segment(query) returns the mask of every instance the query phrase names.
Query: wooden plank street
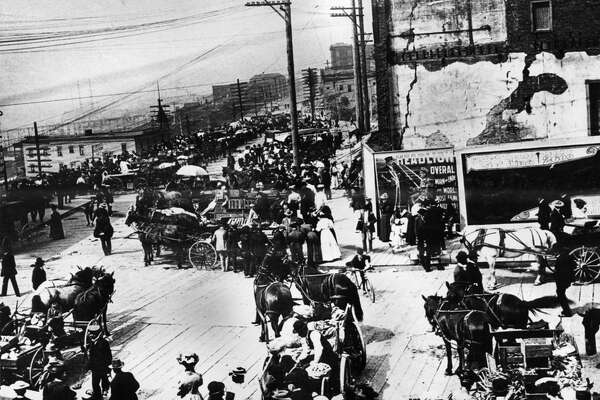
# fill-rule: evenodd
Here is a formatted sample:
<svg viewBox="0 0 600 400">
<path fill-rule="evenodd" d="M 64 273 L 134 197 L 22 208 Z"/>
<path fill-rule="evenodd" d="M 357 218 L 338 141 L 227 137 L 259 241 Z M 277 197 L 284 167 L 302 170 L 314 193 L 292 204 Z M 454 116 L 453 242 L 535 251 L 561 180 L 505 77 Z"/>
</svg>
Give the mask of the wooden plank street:
<svg viewBox="0 0 600 400">
<path fill-rule="evenodd" d="M 264 344 L 258 342 L 259 328 L 250 323 L 254 316 L 252 281 L 239 274 L 176 268 L 168 254 L 149 267 L 144 267 L 141 246 L 130 228 L 124 225 L 123 218 L 114 218 L 114 223 L 113 255 L 104 256 L 96 238 L 86 237 L 58 253 L 48 261 L 49 279 L 64 278 L 78 266 L 101 265 L 116 274 L 116 292 L 109 307 L 109 327 L 112 332 L 111 346 L 114 354 L 122 359 L 141 383 L 141 399 L 161 399 L 174 397 L 177 378 L 183 369 L 176 364 L 177 355 L 184 352 L 196 352 L 201 358 L 196 370 L 204 375 L 204 383 L 221 379 L 238 399 L 259 399 L 258 378 L 266 352 Z M 444 376 L 445 358 L 441 339 L 433 334 L 424 316 L 421 295 L 445 294 L 445 282 L 452 280 L 452 268 L 426 273 L 419 267 L 399 265 L 405 255 L 397 254 L 398 263 L 392 268 L 381 267 L 370 276 L 376 290 L 377 300 L 373 305 L 364 298 L 362 302 L 365 313 L 363 328 L 367 343 L 368 363 L 361 380 L 371 385 L 385 399 L 407 399 L 429 393 L 430 398 L 444 398 L 459 387 L 458 378 Z M 527 300 L 553 294 L 554 284 L 533 286 L 534 272 L 503 269 L 499 273 L 502 291 L 513 293 Z M 330 203 L 336 219 L 336 227 L 345 259 L 351 254 L 359 239 L 352 226 L 354 219 L 342 191 L 336 191 Z M 592 300 L 598 287 L 592 285 L 571 287 L 567 295 L 577 303 L 583 304 Z M 581 318 L 577 316 L 563 322 L 564 327 L 577 337 L 579 348 L 583 349 Z M 244 384 L 235 384 L 228 378 L 228 372 L 239 365 L 249 370 Z M 134 195 L 120 197 L 115 204 L 117 215 L 123 215 Z M 598 380 L 593 367 L 598 360 L 584 357 L 585 376 Z M 549 321 L 552 326 L 559 322 L 557 307 L 538 317 Z M 19 277 L 25 286 L 30 273 L 22 268 Z M 383 246 L 377 246 L 374 257 L 389 251 Z M 9 295 L 4 301 L 14 307 L 17 298 Z M 90 386 L 84 376 L 81 392 Z M 29 303 L 29 295 L 24 295 L 19 301 Z"/>
</svg>

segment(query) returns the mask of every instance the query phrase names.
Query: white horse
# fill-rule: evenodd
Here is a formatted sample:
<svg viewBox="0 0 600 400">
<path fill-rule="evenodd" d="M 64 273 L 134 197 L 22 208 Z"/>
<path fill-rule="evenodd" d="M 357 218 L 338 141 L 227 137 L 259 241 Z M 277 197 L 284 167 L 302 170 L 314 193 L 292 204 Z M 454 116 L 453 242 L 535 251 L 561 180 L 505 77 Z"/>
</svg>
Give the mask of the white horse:
<svg viewBox="0 0 600 400">
<path fill-rule="evenodd" d="M 499 228 L 468 228 L 463 231 L 463 236 L 461 241 L 469 251 L 477 253 L 478 257 L 484 260 L 488 265 L 490 269 L 490 273 L 488 279 L 488 287 L 493 290 L 497 285 L 495 269 L 496 260 L 498 257 L 511 258 L 515 258 L 525 254 L 529 254 L 537 256 L 539 265 L 538 270 L 538 275 L 536 279 L 536 284 L 540 284 L 545 267 L 547 263 L 545 256 L 547 252 L 553 248 L 557 242 L 555 235 L 549 231 L 534 227 L 526 227 L 513 230 L 507 230 Z"/>
</svg>

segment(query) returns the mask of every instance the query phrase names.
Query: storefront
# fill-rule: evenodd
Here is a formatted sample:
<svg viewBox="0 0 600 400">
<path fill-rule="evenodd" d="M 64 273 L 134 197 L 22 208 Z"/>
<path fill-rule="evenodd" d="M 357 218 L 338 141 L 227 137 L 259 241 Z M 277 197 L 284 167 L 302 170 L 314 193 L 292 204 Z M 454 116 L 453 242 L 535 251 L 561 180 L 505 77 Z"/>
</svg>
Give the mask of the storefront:
<svg viewBox="0 0 600 400">
<path fill-rule="evenodd" d="M 543 141 L 524 142 L 481 147 L 467 149 L 456 153 L 458 180 L 461 226 L 533 224 L 537 222 L 537 205 L 542 199 L 548 202 L 560 199 L 567 202 L 567 206 L 575 207 L 575 199 L 585 200 L 589 217 L 600 217 L 600 137 L 585 137 L 577 140 Z"/>
<path fill-rule="evenodd" d="M 453 148 L 439 148 L 416 150 L 384 152 L 375 152 L 369 147 L 365 145 L 363 151 L 365 194 L 372 199 L 375 206 L 378 218 L 381 219 L 381 209 L 380 200 L 382 196 L 387 195 L 387 202 L 395 208 L 399 206 L 408 210 L 416 201 L 426 199 L 435 199 L 444 209 L 458 210 L 458 198 L 456 167 Z"/>
</svg>

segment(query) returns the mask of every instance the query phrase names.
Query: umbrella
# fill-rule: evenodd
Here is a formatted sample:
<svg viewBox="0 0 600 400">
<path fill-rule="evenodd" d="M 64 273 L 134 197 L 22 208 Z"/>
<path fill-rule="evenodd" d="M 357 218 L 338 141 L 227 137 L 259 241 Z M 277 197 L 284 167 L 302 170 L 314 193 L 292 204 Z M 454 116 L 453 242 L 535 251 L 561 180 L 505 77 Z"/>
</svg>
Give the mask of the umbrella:
<svg viewBox="0 0 600 400">
<path fill-rule="evenodd" d="M 325 166 L 323 162 L 319 161 L 315 161 L 314 164 L 315 167 L 318 168 L 324 168 Z"/>
<path fill-rule="evenodd" d="M 188 158 L 188 157 L 184 155 L 181 155 L 176 158 L 179 160 L 187 160 Z"/>
<path fill-rule="evenodd" d="M 156 166 L 155 169 L 159 169 L 160 170 L 169 168 L 174 166 L 176 164 L 172 162 L 163 162 Z"/>
<path fill-rule="evenodd" d="M 192 165 L 188 165 L 181 167 L 176 173 L 176 175 L 183 176 L 193 177 L 202 176 L 207 176 L 208 172 L 204 169 L 198 166 Z"/>
</svg>

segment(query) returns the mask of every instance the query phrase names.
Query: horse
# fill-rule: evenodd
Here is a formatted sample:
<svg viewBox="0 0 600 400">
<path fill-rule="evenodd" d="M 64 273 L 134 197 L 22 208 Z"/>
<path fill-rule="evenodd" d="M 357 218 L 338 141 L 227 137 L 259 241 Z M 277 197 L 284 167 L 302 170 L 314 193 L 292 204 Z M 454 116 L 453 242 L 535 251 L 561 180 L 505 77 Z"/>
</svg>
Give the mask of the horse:
<svg viewBox="0 0 600 400">
<path fill-rule="evenodd" d="M 468 285 L 458 282 L 451 283 L 445 282 L 448 290 L 447 297 L 449 302 L 462 304 L 466 309 L 483 311 L 488 315 L 491 326 L 495 329 L 500 327 L 505 328 L 512 328 L 525 329 L 530 321 L 529 312 L 535 313 L 540 311 L 539 309 L 547 299 L 543 297 L 529 302 L 520 299 L 512 294 L 502 293 L 489 293 L 478 290 L 478 285 Z"/>
<path fill-rule="evenodd" d="M 536 255 L 539 263 L 538 275 L 536 282 L 541 283 L 541 277 L 547 265 L 545 254 L 554 248 L 557 243 L 555 235 L 549 231 L 534 227 L 527 227 L 514 230 L 506 230 L 499 228 L 481 228 L 468 230 L 464 230 L 461 240 L 470 253 L 475 253 L 487 263 L 490 269 L 490 274 L 488 278 L 488 287 L 494 290 L 497 286 L 495 270 L 496 259 L 499 257 L 510 258 L 515 258 L 527 254 L 532 254 Z"/>
<path fill-rule="evenodd" d="M 267 324 L 270 323 L 276 337 L 280 337 L 280 331 L 279 316 L 284 319 L 292 313 L 294 303 L 290 288 L 280 281 L 273 275 L 261 269 L 257 274 L 254 283 L 254 295 L 256 307 L 256 321 L 261 323 L 261 332 L 260 341 L 268 341 L 268 329 Z"/>
<path fill-rule="evenodd" d="M 492 353 L 492 337 L 490 331 L 490 327 L 487 315 L 483 312 L 475 310 L 456 310 L 457 305 L 449 303 L 439 296 L 422 296 L 424 301 L 425 315 L 432 327 L 442 338 L 445 346 L 447 361 L 446 375 L 452 375 L 452 356 L 451 341 L 455 341 L 457 345 L 457 350 L 459 357 L 459 364 L 456 374 L 461 375 L 464 369 L 465 363 L 464 351 L 466 347 L 469 353 L 466 361 L 470 370 L 473 365 L 483 366 L 485 362 L 485 353 Z"/>
<path fill-rule="evenodd" d="M 102 327 L 104 334 L 108 336 L 109 332 L 107 326 L 107 307 L 114 292 L 114 286 L 115 282 L 114 275 L 114 271 L 109 274 L 105 274 L 95 280 L 92 286 L 77 295 L 73 307 L 73 318 L 77 321 L 90 321 L 99 317 L 99 321 Z"/>
<path fill-rule="evenodd" d="M 128 226 L 134 225 L 138 233 L 138 237 L 142 246 L 144 253 L 144 262 L 147 267 L 154 260 L 153 246 L 164 246 L 172 249 L 177 258 L 177 267 L 181 268 L 185 260 L 186 252 L 186 239 L 185 230 L 177 225 L 151 223 L 149 217 L 143 216 L 131 208 L 126 215 L 125 224 Z"/>
<path fill-rule="evenodd" d="M 146 187 L 139 190 L 136 197 L 135 206 L 136 210 L 143 216 L 148 216 L 150 212 L 153 208 L 164 209 L 174 207 L 180 207 L 189 212 L 193 212 L 193 204 L 191 198 L 185 197 L 181 192 L 177 191 L 157 190 L 147 187 Z"/>
<path fill-rule="evenodd" d="M 302 266 L 294 273 L 293 282 L 302 295 L 305 304 L 316 302 L 327 303 L 331 302 L 340 309 L 345 310 L 347 305 L 351 305 L 359 322 L 363 321 L 363 312 L 357 287 L 347 275 L 340 273 L 322 273 L 314 267 Z"/>
<path fill-rule="evenodd" d="M 105 275 L 103 268 L 87 267 L 83 269 L 80 268 L 64 285 L 56 285 L 56 281 L 45 281 L 39 286 L 32 297 L 31 309 L 32 313 L 39 312 L 46 313 L 50 307 L 51 303 L 56 302 L 64 310 L 69 310 L 73 308 L 77 296 L 88 288 L 92 287 L 94 280 Z"/>
</svg>

